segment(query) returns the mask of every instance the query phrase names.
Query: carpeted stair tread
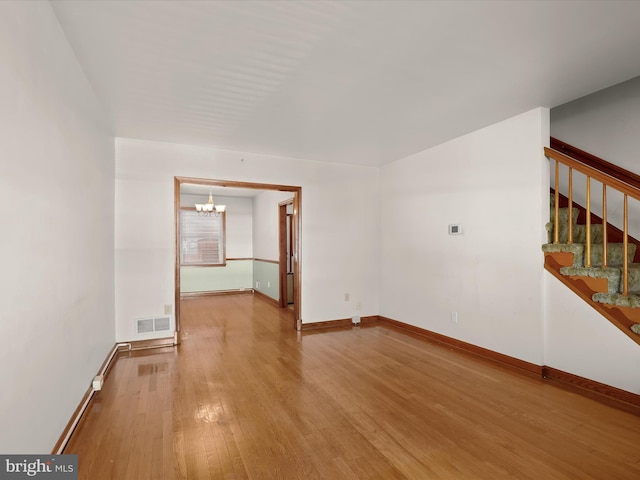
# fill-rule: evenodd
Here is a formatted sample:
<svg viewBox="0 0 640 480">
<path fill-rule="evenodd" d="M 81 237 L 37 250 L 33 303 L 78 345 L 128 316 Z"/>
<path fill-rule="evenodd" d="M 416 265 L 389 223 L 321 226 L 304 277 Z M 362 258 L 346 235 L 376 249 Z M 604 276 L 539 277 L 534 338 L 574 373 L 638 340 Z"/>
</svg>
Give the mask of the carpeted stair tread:
<svg viewBox="0 0 640 480">
<path fill-rule="evenodd" d="M 578 243 L 569 244 L 563 243 L 555 244 L 549 243 L 542 246 L 543 252 L 556 253 L 561 252 L 574 253 L 574 260 L 573 267 L 585 266 L 585 245 Z M 609 243 L 607 246 L 608 259 L 607 260 L 608 266 L 621 266 L 623 263 L 623 244 L 619 243 Z M 603 251 L 602 244 L 591 245 L 591 265 L 595 267 L 602 265 L 602 253 Z M 636 248 L 636 244 L 628 244 L 628 261 L 630 264 L 635 256 Z"/>
<path fill-rule="evenodd" d="M 573 243 L 581 243 L 586 244 L 586 225 L 575 225 L 573 229 Z M 591 226 L 591 244 L 598 244 L 602 243 L 603 236 L 602 233 L 602 224 L 595 224 Z M 561 243 L 568 243 L 569 233 L 566 225 L 560 225 L 559 242 Z M 553 224 L 548 232 L 549 232 L 549 243 L 553 243 Z"/>
<path fill-rule="evenodd" d="M 586 243 L 586 225 L 575 225 L 573 233 L 573 239 L 574 243 Z M 602 231 L 602 224 L 594 224 L 590 226 L 591 230 L 591 244 L 597 244 L 602 243 L 603 238 Z M 561 229 L 561 236 L 565 235 L 568 240 L 568 228 L 565 233 Z"/>
<path fill-rule="evenodd" d="M 585 267 L 582 266 L 578 267 L 573 266 L 571 267 L 563 267 L 560 269 L 560 273 L 567 276 L 576 276 L 596 278 L 603 278 L 608 280 L 608 293 L 615 293 L 619 292 L 621 272 L 619 268 Z"/>
<path fill-rule="evenodd" d="M 640 263 L 630 263 L 628 266 L 628 283 L 629 289 L 635 292 L 636 291 L 640 292 Z M 622 269 L 620 269 L 620 270 L 622 274 Z"/>
<path fill-rule="evenodd" d="M 566 243 L 568 238 L 568 216 L 569 208 L 559 208 L 559 224 L 560 228 L 559 235 L 559 241 L 562 243 Z M 553 201 L 550 211 L 550 221 L 545 226 L 548 233 L 548 243 L 552 243 L 554 239 L 553 236 L 555 220 L 555 211 L 553 207 Z M 575 235 L 575 229 L 578 225 L 576 224 L 579 212 L 579 209 L 573 207 L 573 213 L 572 222 L 574 226 L 574 237 Z"/>
<path fill-rule="evenodd" d="M 568 222 L 569 211 L 568 207 L 559 208 L 559 223 L 567 224 Z M 579 213 L 579 209 L 575 207 L 571 210 L 573 211 L 572 222 L 575 226 L 577 224 L 577 220 Z M 552 224 L 555 220 L 555 210 L 552 205 L 550 212 L 550 221 Z"/>
<path fill-rule="evenodd" d="M 596 302 L 624 307 L 636 308 L 640 308 L 640 291 L 635 293 L 630 293 L 626 296 L 620 293 L 597 293 L 593 294 L 592 299 Z"/>
<path fill-rule="evenodd" d="M 550 222 L 545 225 L 548 235 L 548 243 L 542 246 L 543 251 L 549 253 L 573 253 L 573 265 L 569 267 L 560 267 L 561 275 L 597 278 L 607 279 L 608 293 L 594 293 L 592 299 L 597 302 L 624 307 L 640 308 L 640 264 L 633 263 L 637 247 L 634 243 L 628 243 L 628 295 L 622 295 L 622 276 L 624 249 L 623 243 L 607 243 L 607 267 L 602 268 L 603 247 L 602 243 L 603 235 L 603 224 L 590 224 L 591 255 L 589 268 L 585 267 L 586 261 L 586 225 L 576 224 L 580 210 L 574 206 L 572 210 L 572 243 L 568 244 L 568 230 L 569 208 L 558 208 L 559 220 L 559 243 L 554 244 L 555 212 L 554 206 L 555 198 L 551 194 Z M 637 324 L 638 333 L 640 336 L 640 324 Z"/>
<path fill-rule="evenodd" d="M 586 225 L 574 225 L 572 234 L 573 238 L 573 243 L 586 243 Z M 593 224 L 590 226 L 591 232 L 591 244 L 597 244 L 602 243 L 603 237 L 601 224 Z M 567 243 L 569 236 L 568 227 L 566 222 L 560 222 L 559 239 L 559 243 Z M 548 242 L 551 243 L 554 241 L 554 224 L 552 223 L 545 224 L 548 235 Z"/>
<path fill-rule="evenodd" d="M 569 276 L 579 276 L 595 278 L 604 278 L 608 280 L 608 293 L 617 293 L 621 291 L 622 266 L 594 267 L 573 266 L 571 267 L 562 267 L 559 273 Z M 634 263 L 628 265 L 628 284 L 629 290 L 640 292 L 640 264 Z"/>
<path fill-rule="evenodd" d="M 546 244 L 542 245 L 542 251 L 549 253 L 570 253 L 574 254 L 574 262 L 573 266 L 577 267 L 581 266 L 584 254 L 584 244 L 573 244 L 559 243 L 557 244 L 549 243 Z"/>
<path fill-rule="evenodd" d="M 607 251 L 608 257 L 607 262 L 609 266 L 621 266 L 623 263 L 623 256 L 624 248 L 622 243 L 607 243 Z M 591 246 L 591 262 L 592 266 L 602 266 L 602 258 L 603 248 L 602 244 L 595 244 Z M 629 263 L 633 262 L 637 246 L 634 244 L 628 244 L 628 250 L 627 259 Z"/>
</svg>

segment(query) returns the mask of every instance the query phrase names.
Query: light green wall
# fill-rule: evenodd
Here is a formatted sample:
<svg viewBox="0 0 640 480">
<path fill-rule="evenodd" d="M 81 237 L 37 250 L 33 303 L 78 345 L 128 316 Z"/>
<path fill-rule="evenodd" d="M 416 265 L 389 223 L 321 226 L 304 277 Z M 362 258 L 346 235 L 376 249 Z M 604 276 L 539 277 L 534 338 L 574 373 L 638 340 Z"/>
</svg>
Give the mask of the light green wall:
<svg viewBox="0 0 640 480">
<path fill-rule="evenodd" d="M 253 288 L 274 299 L 279 300 L 279 286 L 278 282 L 279 272 L 279 264 L 258 260 L 247 259 L 249 260 L 233 260 L 227 261 L 227 265 L 223 267 L 181 267 L 181 293 L 203 292 L 232 290 Z"/>
<path fill-rule="evenodd" d="M 279 264 L 257 260 L 254 260 L 253 269 L 253 288 L 258 291 L 276 300 L 279 300 L 279 286 L 278 282 L 279 272 Z"/>
<path fill-rule="evenodd" d="M 181 267 L 180 288 L 182 293 L 244 289 L 248 289 L 252 288 L 253 269 L 253 259 L 245 260 L 228 260 L 226 266 L 222 267 Z M 276 280 L 277 278 L 277 265 L 275 265 L 276 269 Z"/>
</svg>

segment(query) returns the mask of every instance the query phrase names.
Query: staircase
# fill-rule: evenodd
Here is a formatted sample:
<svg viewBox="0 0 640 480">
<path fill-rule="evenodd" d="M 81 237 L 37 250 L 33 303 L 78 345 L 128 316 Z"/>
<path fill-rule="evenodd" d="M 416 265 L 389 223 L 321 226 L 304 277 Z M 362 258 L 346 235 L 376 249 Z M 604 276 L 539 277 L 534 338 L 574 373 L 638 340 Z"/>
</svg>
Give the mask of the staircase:
<svg viewBox="0 0 640 480">
<path fill-rule="evenodd" d="M 598 217 L 559 194 L 551 194 L 551 221 L 547 225 L 548 243 L 542 246 L 545 257 L 545 268 L 571 289 L 635 342 L 640 344 L 640 263 L 633 263 L 640 242 L 627 236 L 627 261 L 625 266 L 624 257 L 624 243 L 615 241 L 603 241 L 604 233 L 610 240 L 621 236 L 619 230 L 607 223 L 607 228 L 605 233 L 601 219 L 598 224 Z M 555 198 L 559 199 L 557 224 L 558 236 L 556 240 Z M 586 223 L 579 223 L 579 219 L 585 220 L 585 212 L 590 215 L 589 235 Z M 603 244 L 606 244 L 606 266 L 603 266 Z M 572 243 L 569 239 L 569 221 L 570 216 L 572 226 Z M 625 267 L 627 271 L 626 293 L 623 276 Z M 590 255 L 587 259 L 587 241 L 589 237 Z M 572 205 L 571 216 L 568 207 L 563 205 Z"/>
</svg>

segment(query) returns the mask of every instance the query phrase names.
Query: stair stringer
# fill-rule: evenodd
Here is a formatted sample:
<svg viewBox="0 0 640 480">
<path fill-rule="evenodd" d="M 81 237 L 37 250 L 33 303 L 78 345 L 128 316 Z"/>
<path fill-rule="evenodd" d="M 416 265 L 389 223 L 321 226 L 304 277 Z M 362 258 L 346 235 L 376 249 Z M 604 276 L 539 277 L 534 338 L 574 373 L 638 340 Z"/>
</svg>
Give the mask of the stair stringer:
<svg viewBox="0 0 640 480">
<path fill-rule="evenodd" d="M 608 292 L 608 280 L 604 278 L 597 278 L 578 276 L 568 276 L 561 273 L 559 269 L 574 265 L 574 254 L 569 252 L 545 252 L 544 268 L 559 280 L 632 340 L 640 346 L 640 335 L 635 333 L 631 329 L 632 325 L 640 323 L 640 308 L 632 308 L 600 303 L 593 300 L 593 294 Z"/>
</svg>

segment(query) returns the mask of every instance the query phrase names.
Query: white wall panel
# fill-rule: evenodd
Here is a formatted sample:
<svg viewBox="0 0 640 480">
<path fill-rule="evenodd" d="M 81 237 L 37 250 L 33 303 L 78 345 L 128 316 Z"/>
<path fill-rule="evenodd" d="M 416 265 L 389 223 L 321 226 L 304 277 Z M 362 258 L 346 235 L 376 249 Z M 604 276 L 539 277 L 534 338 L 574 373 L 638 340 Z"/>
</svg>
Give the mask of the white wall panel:
<svg viewBox="0 0 640 480">
<path fill-rule="evenodd" d="M 385 166 L 381 170 L 381 266 L 380 313 L 385 316 L 540 365 L 543 359 L 542 274 L 543 257 L 540 248 L 544 240 L 544 224 L 548 215 L 548 199 L 545 207 L 546 165 L 542 150 L 548 130 L 548 110 L 536 109 Z M 448 224 L 462 224 L 463 235 L 448 235 Z M 451 321 L 452 311 L 458 314 L 458 324 Z"/>
<path fill-rule="evenodd" d="M 51 450 L 114 343 L 113 202 L 114 194 L 114 141 L 104 113 L 70 47 L 48 2 L 0 2 L 0 177 L 0 201 L 2 269 L 0 280 L 3 302 L 0 312 L 0 331 L 5 342 L 0 351 L 0 426 L 0 451 L 4 453 L 45 453 Z"/>
<path fill-rule="evenodd" d="M 545 364 L 551 367 L 635 393 L 640 395 L 640 347 L 549 273 L 545 271 L 545 315 L 546 319 L 545 332 Z"/>
</svg>

